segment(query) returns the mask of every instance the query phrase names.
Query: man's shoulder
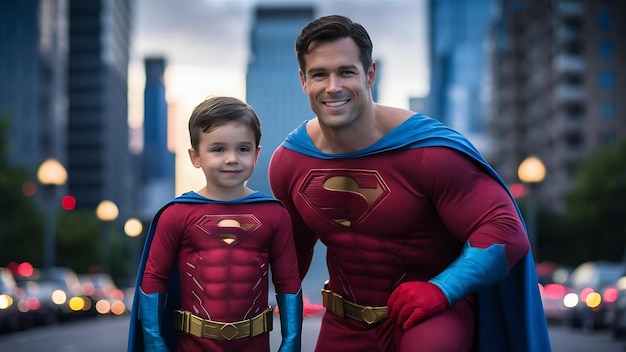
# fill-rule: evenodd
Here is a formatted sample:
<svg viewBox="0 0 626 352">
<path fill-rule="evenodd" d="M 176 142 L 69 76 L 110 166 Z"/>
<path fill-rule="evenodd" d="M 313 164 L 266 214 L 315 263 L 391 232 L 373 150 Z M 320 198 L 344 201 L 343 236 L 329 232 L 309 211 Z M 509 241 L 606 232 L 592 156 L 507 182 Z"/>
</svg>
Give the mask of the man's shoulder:
<svg viewBox="0 0 626 352">
<path fill-rule="evenodd" d="M 416 112 L 402 108 L 390 106 L 376 104 L 375 106 L 376 116 L 377 122 L 383 124 L 388 132 L 389 131 L 399 126 L 408 120 L 408 119 L 417 114 Z"/>
</svg>

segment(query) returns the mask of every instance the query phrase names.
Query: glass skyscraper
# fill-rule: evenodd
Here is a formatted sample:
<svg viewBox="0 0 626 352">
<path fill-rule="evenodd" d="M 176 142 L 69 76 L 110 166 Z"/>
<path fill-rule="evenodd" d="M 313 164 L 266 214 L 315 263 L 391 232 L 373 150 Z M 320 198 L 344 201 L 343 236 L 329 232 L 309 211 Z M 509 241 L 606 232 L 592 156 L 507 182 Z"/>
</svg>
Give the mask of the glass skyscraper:
<svg viewBox="0 0 626 352">
<path fill-rule="evenodd" d="M 309 106 L 308 99 L 302 90 L 299 79 L 298 68 L 294 46 L 297 37 L 303 27 L 313 19 L 314 11 L 313 7 L 258 7 L 255 11 L 251 33 L 251 55 L 246 78 L 246 100 L 256 111 L 261 121 L 262 133 L 261 150 L 257 166 L 249 182 L 249 187 L 263 192 L 270 193 L 267 177 L 267 170 L 271 154 L 286 136 L 290 132 L 302 122 L 313 117 Z"/>
</svg>

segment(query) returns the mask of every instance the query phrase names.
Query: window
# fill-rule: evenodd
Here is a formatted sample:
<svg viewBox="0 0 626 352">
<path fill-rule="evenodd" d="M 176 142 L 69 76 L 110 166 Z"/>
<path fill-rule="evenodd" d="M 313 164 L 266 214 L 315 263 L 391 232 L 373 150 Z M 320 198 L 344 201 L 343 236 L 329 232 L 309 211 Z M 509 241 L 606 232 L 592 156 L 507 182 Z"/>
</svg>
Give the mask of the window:
<svg viewBox="0 0 626 352">
<path fill-rule="evenodd" d="M 599 44 L 599 55 L 602 59 L 607 60 L 612 60 L 614 56 L 615 52 L 615 46 L 613 42 L 605 41 L 604 41 Z"/>
<path fill-rule="evenodd" d="M 601 103 L 601 116 L 603 120 L 608 121 L 613 121 L 615 118 L 615 106 L 613 102 L 609 101 L 606 101 Z"/>
<path fill-rule="evenodd" d="M 608 30 L 612 28 L 614 23 L 614 19 L 611 13 L 607 10 L 601 10 L 599 14 L 598 23 L 599 21 L 599 27 L 604 30 Z"/>
<path fill-rule="evenodd" d="M 600 80 L 600 87 L 604 90 L 610 90 L 614 88 L 615 79 L 615 75 L 610 71 L 602 71 L 599 78 Z"/>
</svg>

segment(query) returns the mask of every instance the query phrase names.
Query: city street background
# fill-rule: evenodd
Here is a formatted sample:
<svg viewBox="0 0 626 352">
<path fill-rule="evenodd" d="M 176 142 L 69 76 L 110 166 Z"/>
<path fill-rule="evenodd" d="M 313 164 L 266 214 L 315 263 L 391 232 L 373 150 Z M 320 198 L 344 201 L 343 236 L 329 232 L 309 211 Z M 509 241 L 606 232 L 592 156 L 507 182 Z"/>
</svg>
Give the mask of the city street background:
<svg viewBox="0 0 626 352">
<path fill-rule="evenodd" d="M 122 352 L 127 350 L 128 316 L 122 317 L 104 317 L 39 328 L 7 334 L 0 334 L 0 351 L 15 352 L 38 352 L 43 351 L 66 352 Z M 626 343 L 622 340 L 613 340 L 608 332 L 593 332 L 576 330 L 560 325 L 551 325 L 550 330 L 553 352 L 621 352 L 626 351 Z M 317 317 L 304 318 L 303 328 L 303 347 L 302 352 L 313 352 L 321 318 Z M 277 351 L 280 343 L 280 329 L 275 329 L 271 334 L 271 351 Z"/>
</svg>

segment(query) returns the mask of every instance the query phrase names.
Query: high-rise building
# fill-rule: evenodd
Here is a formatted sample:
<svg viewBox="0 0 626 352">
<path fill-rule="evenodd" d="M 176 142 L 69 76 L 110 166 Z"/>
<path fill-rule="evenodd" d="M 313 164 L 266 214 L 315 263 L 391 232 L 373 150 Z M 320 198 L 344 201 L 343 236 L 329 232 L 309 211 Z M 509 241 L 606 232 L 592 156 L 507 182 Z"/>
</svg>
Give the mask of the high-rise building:
<svg viewBox="0 0 626 352">
<path fill-rule="evenodd" d="M 429 49 L 431 78 L 429 95 L 426 100 L 424 109 L 425 113 L 467 136 L 483 155 L 488 156 L 490 147 L 488 141 L 482 95 L 487 64 L 487 54 L 484 43 L 487 38 L 493 0 L 429 0 Z"/>
<path fill-rule="evenodd" d="M 496 149 L 491 162 L 508 183 L 518 182 L 517 169 L 522 159 L 532 155 L 540 158 L 546 166 L 546 179 L 538 185 L 538 194 L 542 203 L 558 211 L 563 209 L 565 195 L 570 190 L 574 176 L 584 160 L 597 150 L 626 138 L 626 101 L 622 98 L 626 83 L 626 41 L 626 2 L 619 0 L 557 0 L 548 2 L 529 0 L 498 0 L 498 16 L 491 29 L 492 43 L 491 97 L 489 126 Z"/>
<path fill-rule="evenodd" d="M 130 25 L 132 0 L 95 0 L 91 1 L 69 1 L 68 107 L 68 137 L 67 141 L 68 161 L 68 183 L 69 191 L 77 200 L 77 208 L 95 209 L 102 200 L 111 200 L 116 204 L 119 210 L 118 222 L 122 222 L 134 215 L 133 205 L 136 194 L 136 177 L 132 170 L 133 165 L 129 148 L 128 103 L 128 77 Z"/>
<path fill-rule="evenodd" d="M 314 9 L 309 6 L 270 7 L 262 6 L 255 9 L 250 40 L 251 54 L 246 77 L 246 100 L 255 110 L 259 116 L 262 128 L 261 150 L 256 169 L 249 181 L 251 188 L 268 193 L 270 192 L 267 176 L 267 169 L 272 152 L 289 133 L 302 122 L 313 117 L 309 106 L 308 99 L 301 88 L 295 51 L 295 41 L 302 28 L 313 19 Z"/>
<path fill-rule="evenodd" d="M 314 117 L 309 104 L 308 98 L 303 91 L 299 79 L 299 70 L 295 50 L 295 42 L 303 27 L 315 18 L 317 9 L 312 6 L 260 6 L 255 9 L 251 33 L 251 57 L 248 67 L 246 81 L 246 100 L 256 111 L 261 121 L 262 130 L 261 151 L 255 171 L 249 181 L 249 185 L 254 189 L 268 193 L 270 192 L 267 176 L 269 161 L 273 152 L 289 133 L 301 123 Z M 377 79 L 372 88 L 372 95 L 375 102 L 378 98 L 379 86 L 383 64 L 377 59 Z"/>
<path fill-rule="evenodd" d="M 68 39 L 67 26 L 67 1 L 61 0 L 50 1 L 27 0 L 23 1 L 0 1 L 0 46 L 2 47 L 0 57 L 0 119 L 8 119 L 10 124 L 8 158 L 11 163 L 32 169 L 33 173 L 44 159 L 53 157 L 66 166 L 67 160 L 66 146 L 67 108 L 66 88 L 67 52 Z"/>
<path fill-rule="evenodd" d="M 175 174 L 175 154 L 168 148 L 169 144 L 168 135 L 169 131 L 168 108 L 164 78 L 166 63 L 164 57 L 151 57 L 144 60 L 146 79 L 144 94 L 144 127 L 142 160 L 140 173 L 143 187 L 141 198 L 142 199 L 141 214 L 142 218 L 151 218 L 161 207 L 175 196 L 174 184 Z"/>
</svg>

